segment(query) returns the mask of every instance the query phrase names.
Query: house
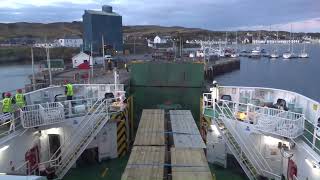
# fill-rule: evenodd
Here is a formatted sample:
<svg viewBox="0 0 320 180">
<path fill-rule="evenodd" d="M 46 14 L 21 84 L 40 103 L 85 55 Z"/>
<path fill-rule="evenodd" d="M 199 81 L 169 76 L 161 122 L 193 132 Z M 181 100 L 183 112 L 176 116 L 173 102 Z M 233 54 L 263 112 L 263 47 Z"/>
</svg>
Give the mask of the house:
<svg viewBox="0 0 320 180">
<path fill-rule="evenodd" d="M 65 37 L 67 38 L 62 38 L 57 40 L 59 46 L 62 47 L 80 47 L 83 43 L 83 39 L 82 39 L 79 37 Z"/>
<path fill-rule="evenodd" d="M 73 68 L 78 68 L 78 66 L 86 62 L 91 62 L 89 63 L 91 67 L 93 64 L 92 62 L 93 58 L 89 55 L 83 52 L 80 52 L 80 53 L 76 55 L 73 58 L 72 56 L 72 60 Z"/>
<path fill-rule="evenodd" d="M 167 37 L 160 36 L 156 36 L 154 39 L 153 43 L 156 44 L 163 44 L 167 43 L 168 39 Z"/>
</svg>

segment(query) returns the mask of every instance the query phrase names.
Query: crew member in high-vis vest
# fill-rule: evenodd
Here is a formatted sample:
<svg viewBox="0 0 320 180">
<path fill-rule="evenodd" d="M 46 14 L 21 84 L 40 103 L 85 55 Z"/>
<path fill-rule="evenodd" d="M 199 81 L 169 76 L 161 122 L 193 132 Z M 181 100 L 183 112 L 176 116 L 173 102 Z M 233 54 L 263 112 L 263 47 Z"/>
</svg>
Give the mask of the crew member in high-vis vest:
<svg viewBox="0 0 320 180">
<path fill-rule="evenodd" d="M 11 97 L 11 94 L 10 93 L 6 93 L 5 96 L 5 97 L 2 102 L 2 112 L 6 114 L 7 113 L 12 113 L 13 111 L 13 101 Z"/>
<path fill-rule="evenodd" d="M 65 94 L 66 92 L 67 100 L 72 100 L 74 92 L 73 91 L 73 85 L 72 84 L 67 82 L 68 81 L 65 81 L 66 87 Z"/>
<path fill-rule="evenodd" d="M 19 108 L 22 108 L 26 106 L 26 100 L 24 94 L 22 93 L 22 89 L 18 89 L 14 99 L 16 104 Z"/>
</svg>

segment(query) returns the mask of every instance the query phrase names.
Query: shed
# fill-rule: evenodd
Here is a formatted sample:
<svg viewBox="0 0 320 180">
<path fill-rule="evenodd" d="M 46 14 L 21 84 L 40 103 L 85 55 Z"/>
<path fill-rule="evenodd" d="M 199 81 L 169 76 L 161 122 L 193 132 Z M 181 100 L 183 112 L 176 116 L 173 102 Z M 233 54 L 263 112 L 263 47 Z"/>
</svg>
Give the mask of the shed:
<svg viewBox="0 0 320 180">
<path fill-rule="evenodd" d="M 73 58 L 72 56 L 72 60 L 73 68 L 77 68 L 80 64 L 82 64 L 86 62 L 90 62 L 90 66 L 94 65 L 93 64 L 92 62 L 93 58 L 89 55 L 83 52 L 80 52 L 80 53 L 76 55 Z"/>
<path fill-rule="evenodd" d="M 64 60 L 62 59 L 50 59 L 50 65 L 51 71 L 60 71 L 65 69 L 65 67 Z M 44 70 L 48 70 L 48 65 L 47 60 L 42 60 L 40 64 L 40 68 L 42 68 Z"/>
</svg>

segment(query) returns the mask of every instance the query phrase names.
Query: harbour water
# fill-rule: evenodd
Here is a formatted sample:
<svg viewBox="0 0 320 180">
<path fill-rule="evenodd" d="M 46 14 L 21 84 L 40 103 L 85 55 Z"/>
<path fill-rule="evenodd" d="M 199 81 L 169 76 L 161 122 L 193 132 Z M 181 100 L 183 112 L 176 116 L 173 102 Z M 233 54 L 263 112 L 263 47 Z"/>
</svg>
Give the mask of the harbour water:
<svg viewBox="0 0 320 180">
<path fill-rule="evenodd" d="M 276 59 L 263 58 L 257 59 L 253 59 L 245 57 L 241 57 L 241 66 L 239 70 L 217 77 L 216 80 L 223 85 L 237 85 L 241 86 L 264 87 L 283 89 L 296 92 L 315 100 L 320 101 L 320 85 L 319 81 L 320 59 L 320 44 L 307 44 L 307 51 L 310 57 L 305 59 L 299 58 L 286 60 L 281 57 Z M 299 45 L 294 45 L 294 53 L 300 53 L 303 45 Z M 280 45 L 279 50 L 280 54 L 284 52 L 288 49 L 288 45 Z M 269 50 L 274 47 L 270 45 L 263 45 L 260 47 Z M 242 48 L 250 49 L 255 46 L 251 45 Z"/>
<path fill-rule="evenodd" d="M 25 83 L 26 84 L 29 84 L 30 82 L 28 79 L 28 75 L 32 74 L 32 70 L 31 65 L 21 64 L 13 64 L 7 65 L 1 64 L 0 67 L 0 92 L 11 91 L 13 91 L 19 88 L 24 88 Z"/>
<path fill-rule="evenodd" d="M 289 90 L 294 91 L 316 100 L 320 102 L 320 85 L 319 81 L 320 59 L 320 44 L 307 44 L 307 51 L 309 54 L 310 58 L 304 59 L 299 58 L 286 60 L 282 58 L 274 59 L 265 58 L 255 59 L 241 57 L 241 66 L 240 70 L 225 74 L 216 78 L 219 83 L 223 85 L 259 86 Z M 0 64 L 0 92 L 11 91 L 19 88 L 23 88 L 25 83 L 30 83 L 27 77 L 32 73 L 31 65 L 23 65 L 19 64 L 11 65 Z M 299 53 L 303 47 L 301 45 L 294 45 L 294 49 L 295 53 Z M 282 53 L 288 49 L 288 45 L 280 45 L 279 52 Z M 251 45 L 249 46 L 240 46 L 239 49 L 251 49 L 257 45 Z M 275 46 L 263 45 L 261 47 L 267 50 L 269 50 Z"/>
</svg>

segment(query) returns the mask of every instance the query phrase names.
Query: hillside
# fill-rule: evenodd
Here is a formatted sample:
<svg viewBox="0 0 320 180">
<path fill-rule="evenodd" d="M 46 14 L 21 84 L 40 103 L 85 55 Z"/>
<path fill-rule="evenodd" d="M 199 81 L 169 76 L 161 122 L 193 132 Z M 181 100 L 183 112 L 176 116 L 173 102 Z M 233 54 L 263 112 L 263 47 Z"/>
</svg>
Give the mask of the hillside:
<svg viewBox="0 0 320 180">
<path fill-rule="evenodd" d="M 19 38 L 29 38 L 41 41 L 43 41 L 46 37 L 49 41 L 54 39 L 72 35 L 78 36 L 82 36 L 82 22 L 61 22 L 45 24 L 39 23 L 28 23 L 22 22 L 5 24 L 0 22 L 0 41 L 5 40 Z M 140 25 L 138 26 L 124 26 L 123 30 L 124 36 L 152 37 L 156 35 L 170 35 L 174 37 L 182 37 L 190 39 L 195 38 L 201 39 L 216 38 L 225 38 L 225 32 L 219 31 L 213 31 L 196 28 L 188 28 L 175 26 L 171 27 L 167 27 L 154 25 Z M 248 31 L 242 31 L 238 33 L 239 37 L 245 35 Z M 315 37 L 320 37 L 320 33 L 313 33 L 309 34 Z M 229 38 L 234 38 L 234 33 L 229 33 Z M 304 35 L 304 33 L 299 33 L 294 37 L 298 37 Z M 280 32 L 280 34 L 284 35 L 290 34 L 287 32 Z M 249 31 L 257 36 L 259 34 L 253 31 Z M 261 34 L 262 36 L 267 32 L 262 30 Z"/>
<path fill-rule="evenodd" d="M 51 23 L 47 24 L 35 23 L 30 23 L 20 22 L 18 23 L 10 23 L 8 24 L 0 23 L 0 40 L 3 40 L 15 38 L 24 38 L 24 37 L 28 38 L 43 39 L 47 38 L 48 39 L 54 39 L 62 37 L 71 35 L 82 36 L 82 22 L 74 22 L 70 23 L 64 22 Z M 175 27 L 167 27 L 151 25 L 146 26 L 124 26 L 123 31 L 124 35 L 133 36 L 139 36 L 146 37 L 153 36 L 157 34 L 166 35 L 170 35 L 174 36 L 176 35 L 201 34 L 207 34 L 212 31 L 205 30 L 193 28 Z"/>
<path fill-rule="evenodd" d="M 82 34 L 82 23 L 80 22 L 64 23 L 62 22 L 46 24 L 36 23 L 28 23 L 23 22 L 19 23 L 13 23 L 5 24 L 1 23 L 0 26 L 0 39 L 3 40 L 13 38 L 22 38 L 24 37 L 40 39 L 45 39 L 46 37 L 49 39 L 54 39 L 59 37 L 63 37 L 66 35 L 74 35 L 81 36 Z"/>
</svg>

